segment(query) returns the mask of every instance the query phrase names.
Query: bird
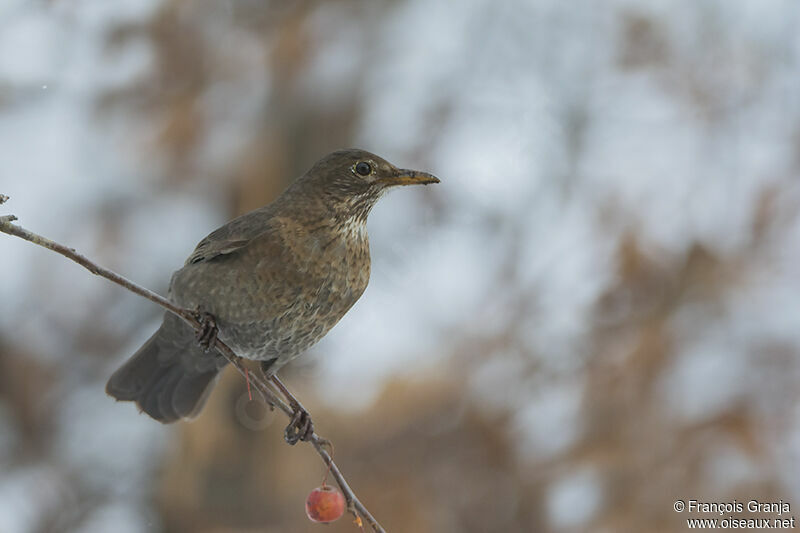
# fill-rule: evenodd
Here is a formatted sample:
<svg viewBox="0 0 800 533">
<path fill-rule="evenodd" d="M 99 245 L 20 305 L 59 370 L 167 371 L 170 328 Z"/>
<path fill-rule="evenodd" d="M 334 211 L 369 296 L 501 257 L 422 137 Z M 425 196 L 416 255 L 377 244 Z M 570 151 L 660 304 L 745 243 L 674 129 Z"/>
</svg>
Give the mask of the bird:
<svg viewBox="0 0 800 533">
<path fill-rule="evenodd" d="M 222 341 L 241 357 L 259 362 L 266 376 L 271 378 L 283 366 L 319 341 L 348 311 L 364 293 L 370 277 L 370 253 L 366 222 L 371 209 L 388 189 L 399 186 L 438 183 L 440 179 L 426 172 L 398 168 L 379 156 L 360 149 L 344 149 L 325 155 L 269 204 L 235 218 L 202 239 L 180 269 L 171 274 L 168 297 L 172 303 L 207 316 L 214 337 Z M 158 330 L 108 379 L 105 392 L 118 401 L 134 401 L 140 411 L 165 424 L 198 416 L 227 361 L 208 339 L 199 339 L 196 331 L 176 315 L 167 311 Z"/>
</svg>

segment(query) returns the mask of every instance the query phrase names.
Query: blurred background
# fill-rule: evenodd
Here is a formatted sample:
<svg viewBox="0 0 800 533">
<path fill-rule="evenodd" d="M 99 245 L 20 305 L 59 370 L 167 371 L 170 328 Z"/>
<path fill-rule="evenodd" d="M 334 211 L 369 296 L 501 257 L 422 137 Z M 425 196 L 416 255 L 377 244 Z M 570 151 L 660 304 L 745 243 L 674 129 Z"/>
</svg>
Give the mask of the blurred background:
<svg viewBox="0 0 800 533">
<path fill-rule="evenodd" d="M 800 4 L 792 0 L 575 1 L 397 0 L 391 2 L 227 0 L 1 0 L 0 5 L 0 192 L 11 197 L 0 213 L 18 215 L 21 225 L 67 245 L 163 295 L 170 277 L 202 237 L 232 217 L 269 202 L 292 180 L 330 150 L 357 145 L 402 166 L 431 171 L 443 180 L 438 186 L 394 191 L 371 214 L 372 281 L 360 302 L 322 342 L 282 371 L 285 379 L 313 413 L 319 433 L 335 441 L 337 461 L 362 500 L 390 532 L 685 531 L 685 517 L 672 510 L 674 499 L 787 501 L 800 507 L 800 63 Z M 162 310 L 54 254 L 6 235 L 0 240 L 0 532 L 322 532 L 303 515 L 305 496 L 320 483 L 325 469 L 310 446 L 289 447 L 281 440 L 285 419 L 247 400 L 243 379 L 229 370 L 199 418 L 165 427 L 104 395 L 105 379 L 158 327 Z M 358 532 L 348 516 L 324 531 Z"/>
</svg>

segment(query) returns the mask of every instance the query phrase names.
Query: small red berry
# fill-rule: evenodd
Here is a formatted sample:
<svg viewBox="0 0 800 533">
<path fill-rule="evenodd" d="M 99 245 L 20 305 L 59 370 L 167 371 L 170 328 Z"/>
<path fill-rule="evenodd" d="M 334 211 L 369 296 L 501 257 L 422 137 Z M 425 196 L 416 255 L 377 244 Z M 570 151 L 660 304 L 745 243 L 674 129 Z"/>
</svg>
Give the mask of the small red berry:
<svg viewBox="0 0 800 533">
<path fill-rule="evenodd" d="M 321 523 L 328 523 L 337 520 L 344 514 L 346 505 L 345 499 L 342 493 L 334 487 L 325 485 L 312 490 L 307 498 L 305 507 L 307 515 L 311 521 Z"/>
</svg>

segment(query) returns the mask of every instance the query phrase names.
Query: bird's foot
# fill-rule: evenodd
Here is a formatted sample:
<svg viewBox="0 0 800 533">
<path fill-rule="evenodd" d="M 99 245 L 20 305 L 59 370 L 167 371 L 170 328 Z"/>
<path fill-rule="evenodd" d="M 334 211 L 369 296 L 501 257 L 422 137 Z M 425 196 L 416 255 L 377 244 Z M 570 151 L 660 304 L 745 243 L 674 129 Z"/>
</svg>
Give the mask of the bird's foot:
<svg viewBox="0 0 800 533">
<path fill-rule="evenodd" d="M 310 414 L 301 404 L 294 402 L 290 402 L 290 406 L 293 410 L 293 414 L 291 419 L 285 430 L 284 435 L 285 440 L 288 444 L 293 445 L 300 441 L 307 441 L 311 439 L 314 432 L 313 422 Z"/>
<path fill-rule="evenodd" d="M 195 313 L 195 317 L 200 323 L 201 327 L 196 336 L 198 342 L 203 349 L 208 351 L 214 348 L 217 340 L 218 328 L 214 316 L 209 313 L 202 310 L 203 309 L 198 309 Z"/>
<path fill-rule="evenodd" d="M 271 382 L 277 386 L 277 387 L 287 400 L 293 412 L 290 422 L 285 429 L 284 436 L 285 440 L 288 444 L 293 445 L 301 441 L 310 441 L 314 435 L 314 429 L 312 419 L 310 414 L 281 381 L 276 375 L 269 375 L 268 371 L 274 360 L 262 362 L 262 369 Z"/>
</svg>

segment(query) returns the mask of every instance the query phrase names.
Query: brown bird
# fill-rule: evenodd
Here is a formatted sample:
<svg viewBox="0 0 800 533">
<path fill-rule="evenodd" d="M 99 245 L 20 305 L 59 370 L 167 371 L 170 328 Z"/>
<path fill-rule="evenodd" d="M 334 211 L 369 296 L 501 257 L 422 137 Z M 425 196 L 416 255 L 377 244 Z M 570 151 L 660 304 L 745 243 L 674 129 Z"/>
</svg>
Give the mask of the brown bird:
<svg viewBox="0 0 800 533">
<path fill-rule="evenodd" d="M 388 188 L 392 186 L 436 183 L 440 180 L 428 173 L 397 168 L 378 156 L 360 149 L 341 150 L 325 156 L 270 204 L 243 215 L 218 228 L 199 243 L 182 268 L 171 276 L 169 299 L 184 308 L 201 310 L 214 318 L 217 337 L 242 357 L 262 362 L 262 367 L 269 376 L 321 339 L 339 321 L 364 292 L 370 276 L 370 258 L 366 222 L 371 209 Z M 106 392 L 118 400 L 135 401 L 140 409 L 164 424 L 198 415 L 226 361 L 215 349 L 203 349 L 194 330 L 174 314 L 167 312 L 161 326 L 142 347 L 107 381 Z"/>
</svg>

